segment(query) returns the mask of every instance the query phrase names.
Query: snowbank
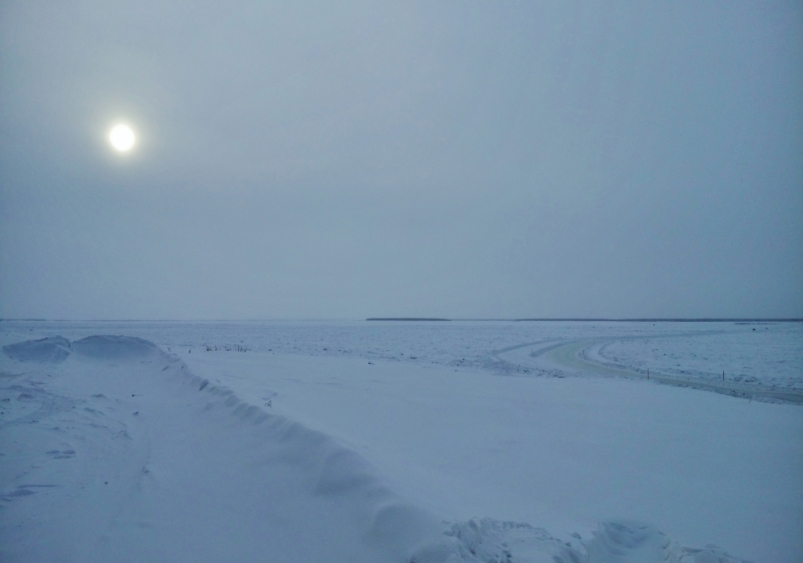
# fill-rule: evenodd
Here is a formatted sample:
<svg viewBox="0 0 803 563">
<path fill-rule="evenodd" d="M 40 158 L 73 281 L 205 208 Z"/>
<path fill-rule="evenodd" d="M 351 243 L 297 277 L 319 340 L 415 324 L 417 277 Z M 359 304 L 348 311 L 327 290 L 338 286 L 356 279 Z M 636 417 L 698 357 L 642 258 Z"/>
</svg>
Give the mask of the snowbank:
<svg viewBox="0 0 803 563">
<path fill-rule="evenodd" d="M 72 349 L 77 353 L 87 357 L 105 360 L 124 360 L 139 359 L 158 354 L 160 350 L 152 343 L 139 337 L 102 335 L 100 336 L 90 336 L 73 342 Z"/>
<path fill-rule="evenodd" d="M 256 353 L 182 351 L 177 357 L 143 338 L 92 335 L 71 342 L 64 337 L 6 345 L 0 364 L 2 460 L 0 467 L 0 558 L 4 561 L 310 561 L 487 562 L 522 561 L 608 563 L 673 561 L 681 563 L 738 562 L 725 552 L 776 562 L 800 560 L 800 483 L 788 481 L 803 461 L 797 438 L 803 428 L 799 407 L 751 404 L 712 394 L 616 380 L 504 378 L 487 374 L 345 358 L 308 358 Z M 689 547 L 712 541 L 726 547 Z"/>
<path fill-rule="evenodd" d="M 58 363 L 65 360 L 71 352 L 69 339 L 59 336 L 33 340 L 29 340 L 3 346 L 3 351 L 7 356 L 20 362 Z"/>
<path fill-rule="evenodd" d="M 5 504 L 0 539 L 3 561 L 222 561 L 239 560 L 306 561 L 407 561 L 415 549 L 440 534 L 440 523 L 424 511 L 396 497 L 363 458 L 325 434 L 241 400 L 233 391 L 191 374 L 183 362 L 158 350 L 153 344 L 137 338 L 97 336 L 71 343 L 77 354 L 54 369 L 18 376 L 2 392 L 8 406 L 3 418 L 4 455 L 13 460 L 0 479 Z"/>
<path fill-rule="evenodd" d="M 225 383 L 253 403 L 270 401 L 272 410 L 326 432 L 367 458 L 401 496 L 455 524 L 475 519 L 522 523 L 545 529 L 561 541 L 570 541 L 572 532 L 589 539 L 600 522 L 646 521 L 682 546 L 719 545 L 716 549 L 759 561 L 798 561 L 803 548 L 797 529 L 802 525 L 800 468 L 803 464 L 803 411 L 796 406 L 752 402 L 718 394 L 624 379 L 501 377 L 485 373 L 342 358 L 320 358 L 254 353 L 196 352 L 181 354 L 194 373 Z"/>
</svg>

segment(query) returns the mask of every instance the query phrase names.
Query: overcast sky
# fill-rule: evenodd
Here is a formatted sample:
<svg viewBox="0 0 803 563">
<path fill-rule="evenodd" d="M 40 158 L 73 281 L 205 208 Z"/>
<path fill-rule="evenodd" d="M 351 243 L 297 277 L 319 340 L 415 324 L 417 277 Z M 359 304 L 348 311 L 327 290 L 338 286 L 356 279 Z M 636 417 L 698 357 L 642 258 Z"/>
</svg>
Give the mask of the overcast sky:
<svg viewBox="0 0 803 563">
<path fill-rule="evenodd" d="M 803 6 L 799 1 L 441 2 L 94 1 L 0 2 L 0 318 L 358 318 L 373 316 L 518 317 L 803 317 Z M 136 129 L 139 144 L 126 155 L 114 153 L 105 138 L 110 124 L 123 119 Z"/>
</svg>

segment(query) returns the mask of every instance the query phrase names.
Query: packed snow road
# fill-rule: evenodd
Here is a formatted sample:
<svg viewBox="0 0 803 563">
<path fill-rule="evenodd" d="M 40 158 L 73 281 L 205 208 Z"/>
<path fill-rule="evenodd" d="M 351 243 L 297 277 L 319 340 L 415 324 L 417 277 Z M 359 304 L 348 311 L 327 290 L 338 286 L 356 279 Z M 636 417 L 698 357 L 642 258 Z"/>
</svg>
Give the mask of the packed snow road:
<svg viewBox="0 0 803 563">
<path fill-rule="evenodd" d="M 803 391 L 792 389 L 776 389 L 725 381 L 723 370 L 723 382 L 704 381 L 699 378 L 674 376 L 647 369 L 640 371 L 593 360 L 587 354 L 588 350 L 612 339 L 580 339 L 567 342 L 551 343 L 528 343 L 510 347 L 496 353 L 496 357 L 510 364 L 538 371 L 550 370 L 556 367 L 586 375 L 596 375 L 642 379 L 670 385 L 695 388 L 743 398 L 803 404 Z"/>
</svg>

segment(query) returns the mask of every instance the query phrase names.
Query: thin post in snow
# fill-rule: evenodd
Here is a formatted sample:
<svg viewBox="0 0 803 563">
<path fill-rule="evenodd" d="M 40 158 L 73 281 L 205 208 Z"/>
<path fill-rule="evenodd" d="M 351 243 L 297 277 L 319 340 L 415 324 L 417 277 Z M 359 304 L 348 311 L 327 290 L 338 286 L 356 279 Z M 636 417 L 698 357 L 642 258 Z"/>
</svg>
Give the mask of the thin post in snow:
<svg viewBox="0 0 803 563">
<path fill-rule="evenodd" d="M 649 380 L 650 378 L 650 371 L 648 367 L 647 379 Z"/>
<path fill-rule="evenodd" d="M 725 374 L 724 369 L 722 375 L 722 379 L 724 382 L 725 378 Z"/>
</svg>

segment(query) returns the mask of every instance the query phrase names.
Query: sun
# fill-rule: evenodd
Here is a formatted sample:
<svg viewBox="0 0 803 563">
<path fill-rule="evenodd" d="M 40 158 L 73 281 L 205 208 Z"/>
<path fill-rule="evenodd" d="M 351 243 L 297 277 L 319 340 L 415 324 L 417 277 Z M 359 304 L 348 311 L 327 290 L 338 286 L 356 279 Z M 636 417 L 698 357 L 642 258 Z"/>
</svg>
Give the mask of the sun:
<svg viewBox="0 0 803 563">
<path fill-rule="evenodd" d="M 108 139 L 113 148 L 119 152 L 127 152 L 131 150 L 136 143 L 136 136 L 132 128 L 125 124 L 117 124 L 111 128 L 108 134 Z"/>
</svg>

